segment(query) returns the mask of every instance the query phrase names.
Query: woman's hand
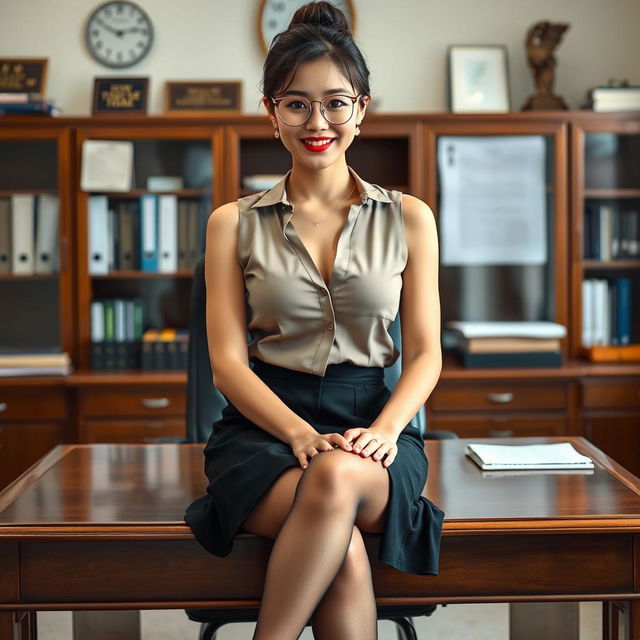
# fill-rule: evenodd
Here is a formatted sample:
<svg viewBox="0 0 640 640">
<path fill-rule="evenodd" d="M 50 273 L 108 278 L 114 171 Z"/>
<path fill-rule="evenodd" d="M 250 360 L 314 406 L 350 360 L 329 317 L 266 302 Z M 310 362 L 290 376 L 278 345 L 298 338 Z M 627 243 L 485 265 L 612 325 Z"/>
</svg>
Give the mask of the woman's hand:
<svg viewBox="0 0 640 640">
<path fill-rule="evenodd" d="M 390 466 L 393 462 L 397 454 L 397 439 L 392 436 L 373 427 L 367 428 L 362 428 L 355 427 L 346 430 L 344 434 L 346 441 L 352 444 L 354 453 L 359 454 L 364 457 L 370 456 L 375 461 L 381 460 L 386 454 L 386 457 L 382 463 L 385 468 Z"/>
<path fill-rule="evenodd" d="M 302 468 L 306 469 L 308 465 L 308 459 L 312 458 L 320 452 L 332 450 L 338 446 L 346 451 L 352 451 L 352 446 L 341 434 L 337 433 L 322 434 L 316 433 L 304 433 L 290 443 L 291 448 L 294 454 L 298 459 Z"/>
</svg>

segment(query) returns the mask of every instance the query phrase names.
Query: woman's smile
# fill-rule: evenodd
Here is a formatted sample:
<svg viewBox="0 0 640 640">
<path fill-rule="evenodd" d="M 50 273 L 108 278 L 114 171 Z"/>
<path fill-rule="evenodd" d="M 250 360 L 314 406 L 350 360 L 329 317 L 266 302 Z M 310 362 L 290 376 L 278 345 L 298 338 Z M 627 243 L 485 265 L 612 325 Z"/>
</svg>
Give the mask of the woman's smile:
<svg viewBox="0 0 640 640">
<path fill-rule="evenodd" d="M 315 152 L 320 152 L 325 150 L 329 148 L 334 139 L 335 138 L 319 137 L 309 137 L 301 139 L 301 140 L 306 149 Z"/>
</svg>

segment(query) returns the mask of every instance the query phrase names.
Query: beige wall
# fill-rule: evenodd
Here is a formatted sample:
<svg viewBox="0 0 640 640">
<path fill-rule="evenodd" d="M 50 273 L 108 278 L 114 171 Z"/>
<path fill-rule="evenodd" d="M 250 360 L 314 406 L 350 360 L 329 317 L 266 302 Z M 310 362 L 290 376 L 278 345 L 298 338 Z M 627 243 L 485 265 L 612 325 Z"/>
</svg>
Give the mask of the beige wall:
<svg viewBox="0 0 640 640">
<path fill-rule="evenodd" d="M 356 38 L 370 66 L 372 95 L 378 99 L 380 112 L 439 111 L 447 109 L 446 49 L 449 44 L 504 44 L 508 47 L 512 106 L 517 111 L 533 88 L 526 62 L 523 41 L 527 28 L 537 20 L 567 21 L 572 24 L 557 52 L 556 89 L 574 109 L 580 106 L 588 88 L 607 81 L 609 77 L 624 77 L 640 85 L 640 0 L 429 0 L 354 0 L 358 13 Z M 119 74 L 150 76 L 150 113 L 161 113 L 163 81 L 185 79 L 238 79 L 243 81 L 243 112 L 261 114 L 259 85 L 264 57 L 256 37 L 257 0 L 137 0 L 152 18 L 157 36 L 151 52 L 143 62 Z M 0 56 L 47 56 L 50 60 L 48 93 L 68 116 L 89 114 L 92 80 L 95 75 L 114 75 L 113 71 L 93 61 L 84 46 L 84 24 L 88 14 L 101 0 L 29 0 L 23 3 L 0 0 Z"/>
</svg>

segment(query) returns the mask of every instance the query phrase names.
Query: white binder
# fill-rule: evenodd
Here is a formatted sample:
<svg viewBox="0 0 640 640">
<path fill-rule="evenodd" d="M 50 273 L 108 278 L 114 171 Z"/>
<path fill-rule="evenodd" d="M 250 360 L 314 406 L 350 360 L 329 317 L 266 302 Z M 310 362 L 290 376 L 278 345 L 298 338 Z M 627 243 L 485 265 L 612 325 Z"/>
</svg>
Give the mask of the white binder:
<svg viewBox="0 0 640 640">
<path fill-rule="evenodd" d="M 47 194 L 41 194 L 38 199 L 35 252 L 35 273 L 42 274 L 56 273 L 58 269 L 58 247 L 59 201 L 57 195 Z"/>
<path fill-rule="evenodd" d="M 88 216 L 89 230 L 88 257 L 89 273 L 93 275 L 100 275 L 108 273 L 108 247 L 109 239 L 108 216 L 108 200 L 107 196 L 90 196 Z"/>
<path fill-rule="evenodd" d="M 0 274 L 7 274 L 11 272 L 11 201 L 7 198 L 0 198 Z"/>
<path fill-rule="evenodd" d="M 11 208 L 12 216 L 12 274 L 29 275 L 34 274 L 34 194 L 12 194 L 12 204 Z"/>
<path fill-rule="evenodd" d="M 160 195 L 158 205 L 159 229 L 159 272 L 175 272 L 177 269 L 177 197 L 174 195 Z"/>
</svg>

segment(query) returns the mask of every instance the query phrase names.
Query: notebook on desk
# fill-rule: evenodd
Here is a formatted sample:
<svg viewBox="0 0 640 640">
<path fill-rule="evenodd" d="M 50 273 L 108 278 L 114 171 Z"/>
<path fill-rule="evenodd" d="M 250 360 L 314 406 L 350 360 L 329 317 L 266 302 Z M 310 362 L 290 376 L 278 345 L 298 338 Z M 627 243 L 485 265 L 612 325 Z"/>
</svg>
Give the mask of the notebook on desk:
<svg viewBox="0 0 640 640">
<path fill-rule="evenodd" d="M 499 471 L 500 470 L 593 469 L 595 465 L 590 458 L 577 452 L 570 442 L 550 444 L 520 445 L 467 444 L 465 454 L 470 458 L 483 470 Z"/>
</svg>

